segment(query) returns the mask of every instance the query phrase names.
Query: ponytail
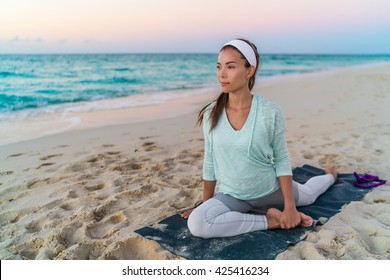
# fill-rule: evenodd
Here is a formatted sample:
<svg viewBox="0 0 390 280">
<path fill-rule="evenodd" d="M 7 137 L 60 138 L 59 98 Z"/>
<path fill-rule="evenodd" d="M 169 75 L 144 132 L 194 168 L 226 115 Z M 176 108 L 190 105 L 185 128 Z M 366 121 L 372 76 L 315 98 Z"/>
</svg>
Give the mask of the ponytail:
<svg viewBox="0 0 390 280">
<path fill-rule="evenodd" d="M 229 93 L 227 93 L 221 92 L 218 98 L 215 100 L 216 103 L 212 110 L 210 114 L 209 120 L 205 120 L 210 122 L 210 131 L 214 129 L 216 126 L 218 122 L 219 118 L 222 113 L 223 109 L 226 107 L 229 97 Z M 201 109 L 198 115 L 198 117 L 196 125 L 201 126 L 204 120 L 204 114 L 206 109 L 213 101 Z"/>
</svg>

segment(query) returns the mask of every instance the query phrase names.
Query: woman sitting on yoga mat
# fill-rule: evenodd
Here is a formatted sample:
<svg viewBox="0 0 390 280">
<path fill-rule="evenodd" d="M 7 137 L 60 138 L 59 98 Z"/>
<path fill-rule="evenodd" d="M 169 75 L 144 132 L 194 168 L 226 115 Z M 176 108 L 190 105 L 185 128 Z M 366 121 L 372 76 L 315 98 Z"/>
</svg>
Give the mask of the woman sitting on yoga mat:
<svg viewBox="0 0 390 280">
<path fill-rule="evenodd" d="M 296 206 L 302 206 L 311 204 L 336 181 L 337 173 L 327 166 L 325 175 L 314 177 L 304 184 L 300 184 L 292 180 L 292 172 L 289 160 L 285 136 L 285 126 L 283 114 L 279 106 L 263 97 L 251 95 L 251 91 L 255 83 L 255 79 L 261 60 L 256 48 L 251 42 L 243 39 L 236 39 L 225 44 L 218 55 L 217 74 L 222 91 L 218 98 L 200 111 L 198 118 L 198 124 L 203 126 L 205 141 L 205 148 L 203 172 L 204 187 L 202 204 L 196 208 L 185 212 L 181 215 L 188 220 L 188 228 L 194 236 L 206 238 L 233 236 L 254 231 L 278 228 L 291 229 L 299 225 L 310 226 L 313 222 L 312 218 L 297 211 Z"/>
</svg>

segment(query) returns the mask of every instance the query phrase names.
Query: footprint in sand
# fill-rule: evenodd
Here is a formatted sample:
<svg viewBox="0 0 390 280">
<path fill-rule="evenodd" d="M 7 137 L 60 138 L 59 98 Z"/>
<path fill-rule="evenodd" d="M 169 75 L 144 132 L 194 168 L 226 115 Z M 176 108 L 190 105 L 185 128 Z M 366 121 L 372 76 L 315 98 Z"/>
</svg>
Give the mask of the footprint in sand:
<svg viewBox="0 0 390 280">
<path fill-rule="evenodd" d="M 309 159 L 310 160 L 314 158 L 315 156 L 313 153 L 305 152 L 304 151 L 303 156 L 305 159 Z"/>
<path fill-rule="evenodd" d="M 99 184 L 95 184 L 87 186 L 85 186 L 85 190 L 86 189 L 89 191 L 94 191 L 102 189 L 107 185 L 105 183 L 101 183 Z"/>
<path fill-rule="evenodd" d="M 15 154 L 8 156 L 9 157 L 7 158 L 18 157 L 24 154 L 22 153 L 18 153 L 16 154 Z"/>
<path fill-rule="evenodd" d="M 92 157 L 85 161 L 89 163 L 94 163 L 103 159 L 104 159 L 104 155 L 103 154 L 99 154 L 97 155 Z"/>
<path fill-rule="evenodd" d="M 0 225 L 2 226 L 6 225 L 10 223 L 16 223 L 21 217 L 20 218 L 20 213 L 15 211 L 11 211 L 4 213 L 0 215 Z"/>
<path fill-rule="evenodd" d="M 160 175 L 165 173 L 169 168 L 169 164 L 165 163 L 156 163 L 158 164 L 153 164 L 150 166 L 150 170 L 155 173 Z"/>
<path fill-rule="evenodd" d="M 156 185 L 148 184 L 147 185 L 143 185 L 140 189 L 145 196 L 149 194 L 154 193 L 158 191 L 158 187 Z"/>
<path fill-rule="evenodd" d="M 184 150 L 180 152 L 177 157 L 179 163 L 188 164 L 193 164 L 198 160 L 202 159 L 203 155 L 203 153 L 195 151 Z"/>
<path fill-rule="evenodd" d="M 102 147 L 113 147 L 116 145 L 112 144 L 103 144 Z"/>
<path fill-rule="evenodd" d="M 70 146 L 68 145 L 59 145 L 54 148 L 65 148 Z"/>
<path fill-rule="evenodd" d="M 44 179 L 46 180 L 35 180 L 28 182 L 26 187 L 28 188 L 26 189 L 38 188 L 36 187 L 46 186 L 48 183 L 49 179 Z"/>
<path fill-rule="evenodd" d="M 67 211 L 73 210 L 74 208 L 71 204 L 67 203 L 64 203 L 59 206 L 59 207 L 64 210 Z"/>
<path fill-rule="evenodd" d="M 44 163 L 38 166 L 37 169 L 39 169 L 43 167 L 54 165 L 56 163 L 49 162 L 48 163 Z"/>
<path fill-rule="evenodd" d="M 188 140 L 188 142 L 192 142 L 197 141 L 204 142 L 204 139 L 202 138 L 198 138 L 196 139 L 192 139 Z"/>
<path fill-rule="evenodd" d="M 180 159 L 184 159 L 189 155 L 189 151 L 185 149 L 186 150 L 182 150 L 178 155 L 177 158 Z"/>
<path fill-rule="evenodd" d="M 133 162 L 133 159 L 127 161 L 122 164 L 119 164 L 119 166 L 115 166 L 112 170 L 114 171 L 127 172 L 125 171 L 139 170 L 143 168 L 144 164 L 142 163 Z"/>
<path fill-rule="evenodd" d="M 153 135 L 149 136 L 145 136 L 139 138 L 142 140 L 144 140 L 152 138 L 159 137 L 156 135 Z"/>
<path fill-rule="evenodd" d="M 90 165 L 84 162 L 80 162 L 82 163 L 77 163 L 70 165 L 67 169 L 67 171 L 72 172 L 79 172 L 89 169 Z"/>
<path fill-rule="evenodd" d="M 79 196 L 76 191 L 77 190 L 70 190 L 67 195 L 67 198 L 78 198 Z"/>
<path fill-rule="evenodd" d="M 37 221 L 33 221 L 31 222 L 25 226 L 25 230 L 26 229 L 28 233 L 35 233 L 41 231 L 43 227 L 41 222 Z"/>
<path fill-rule="evenodd" d="M 188 185 L 191 183 L 189 179 L 185 178 L 183 178 L 179 180 L 179 184 L 187 186 Z"/>
<path fill-rule="evenodd" d="M 53 233 L 53 239 L 60 244 L 64 245 L 65 247 L 69 247 L 72 245 L 80 242 L 78 233 L 76 232 L 82 227 L 82 223 L 79 221 L 75 221 L 74 223 L 68 224 L 66 228 L 61 228 L 59 231 L 55 231 L 54 235 Z"/>
<path fill-rule="evenodd" d="M 55 157 L 63 156 L 63 154 L 51 154 L 53 155 L 48 155 L 40 158 L 40 160 L 44 161 Z"/>
<path fill-rule="evenodd" d="M 149 195 L 146 193 L 142 186 L 141 189 L 135 190 L 128 190 L 121 192 L 116 195 L 115 194 L 115 199 L 121 200 L 122 199 L 124 199 L 133 202 L 141 200 Z"/>
<path fill-rule="evenodd" d="M 127 219 L 125 215 L 123 213 L 119 213 L 108 217 L 106 217 L 99 222 L 97 223 L 93 223 L 87 226 L 86 231 L 87 231 L 87 235 L 93 239 L 96 239 L 107 238 L 111 236 L 121 228 L 117 225 L 123 222 Z"/>
<path fill-rule="evenodd" d="M 109 201 L 93 210 L 92 212 L 94 219 L 98 222 L 107 216 L 108 213 L 109 215 L 111 210 L 112 211 L 114 207 L 114 206 L 118 204 L 118 201 L 115 199 Z"/>
<path fill-rule="evenodd" d="M 340 156 L 341 155 L 335 154 L 328 154 L 324 156 L 319 159 L 320 164 L 325 166 L 326 165 L 332 164 L 333 165 L 339 160 Z"/>
<path fill-rule="evenodd" d="M 109 155 L 117 155 L 121 153 L 122 152 L 116 151 L 110 151 L 106 153 Z"/>
<path fill-rule="evenodd" d="M 2 171 L 4 172 L 0 172 L 0 176 L 4 176 L 13 174 L 13 171 Z"/>
<path fill-rule="evenodd" d="M 158 148 L 155 143 L 156 142 L 146 142 L 142 145 L 145 149 L 145 151 L 153 151 L 158 149 Z"/>
</svg>

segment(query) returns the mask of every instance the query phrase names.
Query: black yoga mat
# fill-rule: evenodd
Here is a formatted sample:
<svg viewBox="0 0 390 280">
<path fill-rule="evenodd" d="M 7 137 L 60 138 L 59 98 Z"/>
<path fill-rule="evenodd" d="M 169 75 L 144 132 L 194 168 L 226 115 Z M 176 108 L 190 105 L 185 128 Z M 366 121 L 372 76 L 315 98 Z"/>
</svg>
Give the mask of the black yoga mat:
<svg viewBox="0 0 390 280">
<path fill-rule="evenodd" d="M 177 214 L 160 221 L 158 224 L 145 227 L 135 231 L 142 236 L 157 242 L 174 254 L 192 260 L 216 260 L 220 259 L 227 260 L 272 260 L 280 253 L 284 251 L 289 245 L 298 243 L 305 238 L 307 232 L 313 229 L 314 225 L 308 228 L 299 227 L 294 229 L 286 230 L 281 229 L 260 231 L 245 234 L 233 237 L 205 239 L 195 237 L 191 235 L 187 227 L 187 220 Z M 312 217 L 316 220 L 322 217 L 329 218 L 339 212 L 342 206 L 352 201 L 360 200 L 371 189 L 364 189 L 358 188 L 353 185 L 355 178 L 352 174 L 339 174 L 336 183 L 317 199 L 315 203 L 311 205 L 302 207 L 298 207 L 298 210 Z M 314 176 L 324 174 L 324 170 L 308 165 L 293 169 L 293 179 L 298 182 L 304 183 L 310 178 Z"/>
</svg>

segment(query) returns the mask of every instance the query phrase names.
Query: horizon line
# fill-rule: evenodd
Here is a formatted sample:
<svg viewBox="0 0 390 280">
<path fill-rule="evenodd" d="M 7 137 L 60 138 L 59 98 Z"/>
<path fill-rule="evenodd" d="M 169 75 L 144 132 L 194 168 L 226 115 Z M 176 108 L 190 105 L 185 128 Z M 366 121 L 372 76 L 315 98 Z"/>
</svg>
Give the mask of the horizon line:
<svg viewBox="0 0 390 280">
<path fill-rule="evenodd" d="M 0 55 L 132 55 L 139 54 L 148 55 L 157 54 L 155 55 L 162 54 L 170 54 L 175 55 L 184 54 L 182 55 L 189 54 L 209 54 L 215 55 L 220 52 L 46 52 L 48 53 L 41 52 L 23 53 L 25 52 L 15 53 L 1 53 L 0 51 Z M 334 56 L 341 55 L 381 55 L 385 56 L 390 55 L 390 53 L 364 53 L 344 52 L 330 53 L 332 52 L 327 53 L 323 52 L 284 52 L 263 52 L 259 55 L 336 55 Z"/>
</svg>

